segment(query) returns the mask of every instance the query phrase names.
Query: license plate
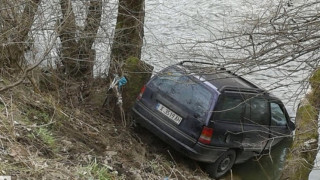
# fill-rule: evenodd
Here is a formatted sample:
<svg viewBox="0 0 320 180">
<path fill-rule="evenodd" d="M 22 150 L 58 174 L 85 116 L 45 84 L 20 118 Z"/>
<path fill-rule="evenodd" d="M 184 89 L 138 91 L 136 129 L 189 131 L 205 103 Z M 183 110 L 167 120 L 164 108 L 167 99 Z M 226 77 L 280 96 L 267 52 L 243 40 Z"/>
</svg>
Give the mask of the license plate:
<svg viewBox="0 0 320 180">
<path fill-rule="evenodd" d="M 181 117 L 166 107 L 159 103 L 158 103 L 156 107 L 156 109 L 169 118 L 175 122 L 175 123 L 180 124 L 181 120 L 182 122 L 182 117 Z"/>
</svg>

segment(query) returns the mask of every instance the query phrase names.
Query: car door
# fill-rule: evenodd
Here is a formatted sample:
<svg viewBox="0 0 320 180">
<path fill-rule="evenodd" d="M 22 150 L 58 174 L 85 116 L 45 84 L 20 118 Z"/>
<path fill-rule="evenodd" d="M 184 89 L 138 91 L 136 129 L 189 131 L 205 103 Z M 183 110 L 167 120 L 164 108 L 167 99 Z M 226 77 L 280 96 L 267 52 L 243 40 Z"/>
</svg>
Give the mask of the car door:
<svg viewBox="0 0 320 180">
<path fill-rule="evenodd" d="M 243 137 L 243 133 L 242 120 L 244 115 L 245 105 L 245 99 L 243 95 L 239 93 L 228 93 L 220 95 L 217 104 L 213 112 L 211 123 L 213 124 L 214 131 L 213 136 L 212 143 L 217 146 L 234 147 L 241 147 Z"/>
<path fill-rule="evenodd" d="M 288 123 L 290 121 L 285 109 L 285 108 L 282 103 L 278 102 L 270 102 L 271 117 L 270 136 L 270 142 L 268 146 L 269 149 L 269 147 L 274 145 L 281 141 L 283 138 L 289 135 L 290 135 L 291 131 L 289 128 Z"/>
<path fill-rule="evenodd" d="M 269 130 L 270 120 L 270 113 L 268 100 L 262 96 L 258 96 L 254 95 L 249 98 L 246 102 L 245 114 L 244 119 L 243 127 L 244 127 L 243 137 L 243 141 L 242 143 L 244 150 L 251 151 L 253 151 L 257 153 L 261 153 L 265 148 L 268 142 L 269 138 L 269 134 L 270 128 Z"/>
</svg>

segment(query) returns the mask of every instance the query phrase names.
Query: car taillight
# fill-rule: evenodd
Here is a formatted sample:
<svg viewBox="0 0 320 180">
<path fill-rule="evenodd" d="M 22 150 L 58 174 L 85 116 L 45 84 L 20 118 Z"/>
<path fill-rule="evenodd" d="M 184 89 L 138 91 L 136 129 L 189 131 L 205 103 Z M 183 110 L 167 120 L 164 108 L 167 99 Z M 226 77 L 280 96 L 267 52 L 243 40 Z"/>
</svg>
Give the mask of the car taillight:
<svg viewBox="0 0 320 180">
<path fill-rule="evenodd" d="M 146 88 L 145 84 L 141 89 L 139 94 L 137 98 L 137 100 L 140 100 L 141 99 L 144 92 Z"/>
<path fill-rule="evenodd" d="M 204 144 L 210 144 L 213 133 L 213 129 L 208 127 L 204 126 L 202 130 L 201 134 L 198 140 L 200 142 Z"/>
</svg>

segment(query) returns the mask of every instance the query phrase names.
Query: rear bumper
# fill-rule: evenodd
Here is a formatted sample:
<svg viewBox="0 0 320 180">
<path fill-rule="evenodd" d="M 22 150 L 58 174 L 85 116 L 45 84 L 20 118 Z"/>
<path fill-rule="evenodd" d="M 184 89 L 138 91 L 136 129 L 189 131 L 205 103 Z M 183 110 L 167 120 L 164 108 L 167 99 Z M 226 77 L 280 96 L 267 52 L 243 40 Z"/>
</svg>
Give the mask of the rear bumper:
<svg viewBox="0 0 320 180">
<path fill-rule="evenodd" d="M 187 145 L 173 136 L 175 133 L 180 134 L 185 134 L 179 130 L 179 129 L 169 125 L 160 117 L 155 115 L 151 110 L 140 102 L 136 102 L 136 103 L 132 109 L 135 118 L 137 122 L 146 128 L 151 132 L 178 151 L 182 153 L 192 159 L 203 162 L 215 162 L 224 152 L 229 149 L 222 147 L 216 147 L 205 145 L 196 141 L 191 139 L 188 135 L 183 136 L 185 141 L 193 141 L 192 147 Z M 167 131 L 171 131 L 170 135 Z"/>
</svg>

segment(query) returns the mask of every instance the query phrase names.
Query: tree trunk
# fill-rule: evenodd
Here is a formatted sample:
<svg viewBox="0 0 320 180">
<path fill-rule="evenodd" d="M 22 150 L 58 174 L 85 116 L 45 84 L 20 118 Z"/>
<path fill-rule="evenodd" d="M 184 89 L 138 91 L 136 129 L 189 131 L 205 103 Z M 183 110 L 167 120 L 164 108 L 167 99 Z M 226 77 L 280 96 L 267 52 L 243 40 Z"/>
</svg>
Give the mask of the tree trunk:
<svg viewBox="0 0 320 180">
<path fill-rule="evenodd" d="M 0 26 L 1 24 L 0 31 L 0 66 L 8 70 L 12 69 L 13 70 L 20 70 L 22 62 L 24 63 L 25 42 L 31 29 L 37 10 L 41 0 L 29 0 L 25 2 L 23 10 L 21 14 L 19 14 L 17 4 L 14 4 L 19 2 L 15 2 L 1 0 L 1 9 L 0 13 L 1 19 Z"/>
<path fill-rule="evenodd" d="M 96 37 L 100 25 L 102 13 L 102 0 L 90 0 L 89 3 L 85 24 L 83 30 L 80 30 L 78 26 L 77 28 L 75 15 L 73 9 L 71 0 L 60 0 L 60 4 L 63 17 L 59 24 L 58 34 L 61 41 L 61 52 L 60 56 L 62 65 L 58 69 L 60 70 L 61 74 L 65 80 L 65 91 L 63 99 L 71 99 L 73 105 L 76 106 L 82 102 L 84 98 L 89 96 L 92 83 L 93 75 L 93 69 L 95 57 L 95 51 L 92 47 Z"/>
<path fill-rule="evenodd" d="M 116 26 L 115 33 L 111 50 L 111 59 L 109 72 L 109 76 L 112 80 L 113 74 L 117 74 L 120 76 L 125 76 L 129 82 L 124 86 L 122 93 L 123 103 L 123 109 L 125 113 L 129 113 L 132 106 L 141 88 L 146 82 L 150 78 L 153 67 L 147 64 L 141 60 L 141 50 L 143 43 L 144 29 L 144 17 L 145 13 L 144 9 L 145 1 L 143 0 L 119 0 L 118 13 Z M 117 114 L 119 109 L 115 111 L 116 118 L 120 118 Z"/>
<path fill-rule="evenodd" d="M 95 56 L 95 52 L 92 48 L 98 30 L 100 25 L 102 13 L 102 0 L 91 0 L 88 8 L 88 12 L 85 24 L 84 30 L 80 32 L 80 36 L 77 36 L 77 30 L 79 30 L 76 25 L 76 21 L 71 2 L 70 0 L 60 0 L 60 4 L 63 16 L 63 18 L 60 23 L 60 27 L 58 31 L 62 46 L 61 51 L 61 60 L 63 67 L 62 72 L 72 79 L 80 81 L 90 82 L 93 76 L 93 67 Z"/>
<path fill-rule="evenodd" d="M 119 0 L 118 11 L 117 21 L 114 38 L 111 53 L 111 57 L 112 61 L 123 61 L 130 57 L 135 57 L 139 59 L 141 58 L 141 50 L 143 43 L 144 30 L 143 30 L 145 10 L 144 12 L 144 0 Z"/>
<path fill-rule="evenodd" d="M 78 64 L 78 47 L 76 39 L 76 34 L 77 30 L 74 12 L 73 11 L 72 5 L 70 0 L 60 0 L 60 5 L 63 17 L 59 25 L 59 29 L 58 32 L 61 43 L 61 55 L 60 53 L 61 62 L 63 66 L 61 70 L 62 72 L 68 76 L 75 77 L 77 76 L 77 73 L 79 69 Z"/>
<path fill-rule="evenodd" d="M 79 62 L 80 66 L 80 71 L 82 75 L 86 80 L 84 81 L 90 81 L 93 77 L 93 68 L 95 56 L 95 50 L 91 49 L 93 44 L 100 25 L 102 13 L 102 0 L 96 1 L 97 0 L 92 0 L 91 2 L 90 0 L 89 11 L 86 20 L 86 24 L 83 33 L 82 37 L 80 37 L 79 44 L 79 59 L 83 60 Z"/>
</svg>

